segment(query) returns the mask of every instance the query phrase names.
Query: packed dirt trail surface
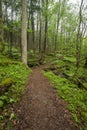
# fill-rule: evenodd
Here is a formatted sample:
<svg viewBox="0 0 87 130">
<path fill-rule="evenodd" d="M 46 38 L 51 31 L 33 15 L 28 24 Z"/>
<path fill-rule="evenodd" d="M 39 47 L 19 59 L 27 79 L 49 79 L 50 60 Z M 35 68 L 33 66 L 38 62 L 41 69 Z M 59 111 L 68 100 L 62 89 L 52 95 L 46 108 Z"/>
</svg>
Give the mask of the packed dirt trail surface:
<svg viewBox="0 0 87 130">
<path fill-rule="evenodd" d="M 18 118 L 18 120 L 15 126 L 14 125 L 14 130 L 77 130 L 76 126 L 75 128 L 75 123 L 72 118 L 70 113 L 67 109 L 66 107 L 67 105 L 58 95 L 55 89 L 53 89 L 51 84 L 50 83 L 43 75 L 41 71 L 41 68 L 38 67 L 33 69 L 33 72 L 29 78 L 29 79 L 26 91 L 16 109 L 16 113 Z"/>
</svg>

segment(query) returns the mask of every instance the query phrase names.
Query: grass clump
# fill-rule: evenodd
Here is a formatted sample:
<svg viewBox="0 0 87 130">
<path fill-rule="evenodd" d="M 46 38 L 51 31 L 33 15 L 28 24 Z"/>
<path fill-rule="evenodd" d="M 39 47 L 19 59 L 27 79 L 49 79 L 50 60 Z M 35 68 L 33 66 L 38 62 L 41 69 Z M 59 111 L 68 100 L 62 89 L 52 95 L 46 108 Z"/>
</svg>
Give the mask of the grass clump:
<svg viewBox="0 0 87 130">
<path fill-rule="evenodd" d="M 82 129 L 83 129 L 87 128 L 87 91 L 79 89 L 80 88 L 76 87 L 78 86 L 72 83 L 68 80 L 66 78 L 62 78 L 58 76 L 57 76 L 51 72 L 44 72 L 44 75 L 53 83 L 55 87 L 58 91 L 59 95 L 66 101 L 68 102 L 68 107 L 71 112 L 72 112 L 72 115 L 74 119 L 80 127 Z"/>
</svg>

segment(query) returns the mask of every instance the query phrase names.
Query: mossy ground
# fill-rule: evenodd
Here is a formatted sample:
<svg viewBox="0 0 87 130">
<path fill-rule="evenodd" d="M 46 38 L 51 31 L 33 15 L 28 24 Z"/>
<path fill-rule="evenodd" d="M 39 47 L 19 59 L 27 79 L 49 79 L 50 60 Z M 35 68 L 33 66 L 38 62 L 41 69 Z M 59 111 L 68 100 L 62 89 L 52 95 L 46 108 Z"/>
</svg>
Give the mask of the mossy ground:
<svg viewBox="0 0 87 130">
<path fill-rule="evenodd" d="M 28 76 L 31 72 L 31 69 L 30 69 L 22 63 L 20 62 L 16 62 L 16 64 L 13 63 L 15 62 L 10 59 L 4 56 L 0 55 L 0 63 L 3 63 L 0 66 L 0 82 L 1 84 L 5 82 L 5 83 L 9 80 L 7 79 L 11 79 L 13 83 L 12 84 L 8 91 L 3 94 L 0 95 L 0 128 L 2 128 L 4 123 L 4 120 L 7 120 L 5 119 L 9 120 L 11 119 L 12 113 L 9 112 L 9 111 L 14 103 L 16 103 L 20 98 L 21 94 L 25 88 L 27 81 Z"/>
</svg>

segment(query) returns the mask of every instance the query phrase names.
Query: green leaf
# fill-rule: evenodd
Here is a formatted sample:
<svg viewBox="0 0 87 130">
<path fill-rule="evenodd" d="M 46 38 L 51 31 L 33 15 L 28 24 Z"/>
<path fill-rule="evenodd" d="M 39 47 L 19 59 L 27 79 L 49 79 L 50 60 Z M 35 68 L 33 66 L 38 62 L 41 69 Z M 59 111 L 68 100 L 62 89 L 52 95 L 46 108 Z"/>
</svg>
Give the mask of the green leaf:
<svg viewBox="0 0 87 130">
<path fill-rule="evenodd" d="M 6 96 L 0 96 L 0 99 L 3 100 L 7 100 L 9 98 Z"/>
<path fill-rule="evenodd" d="M 76 114 L 72 114 L 73 117 L 76 122 L 79 122 L 78 118 Z"/>
<path fill-rule="evenodd" d="M 10 98 L 9 103 L 14 103 L 16 101 L 12 98 Z"/>
<path fill-rule="evenodd" d="M 0 120 L 3 120 L 3 116 L 0 116 Z"/>
<path fill-rule="evenodd" d="M 10 118 L 10 120 L 15 119 L 15 117 L 16 117 L 14 113 L 11 113 Z"/>
</svg>

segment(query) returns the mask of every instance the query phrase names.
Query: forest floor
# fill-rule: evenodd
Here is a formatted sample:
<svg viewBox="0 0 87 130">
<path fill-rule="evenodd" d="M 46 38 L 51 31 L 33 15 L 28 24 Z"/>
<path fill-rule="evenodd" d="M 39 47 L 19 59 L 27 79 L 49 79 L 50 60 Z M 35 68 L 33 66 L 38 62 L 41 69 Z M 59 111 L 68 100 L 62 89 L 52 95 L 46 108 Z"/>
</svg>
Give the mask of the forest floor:
<svg viewBox="0 0 87 130">
<path fill-rule="evenodd" d="M 17 116 L 17 118 L 15 122 L 14 120 L 14 125 L 12 130 L 78 130 L 78 129 L 75 125 L 75 123 L 72 118 L 71 114 L 67 108 L 67 103 L 61 99 L 58 95 L 58 94 L 49 81 L 49 80 L 44 77 L 42 73 L 42 68 L 40 67 L 36 67 L 32 69 L 34 70 L 33 71 L 31 75 L 30 75 L 26 90 L 21 99 L 19 103 L 15 107 L 15 112 Z"/>
</svg>

